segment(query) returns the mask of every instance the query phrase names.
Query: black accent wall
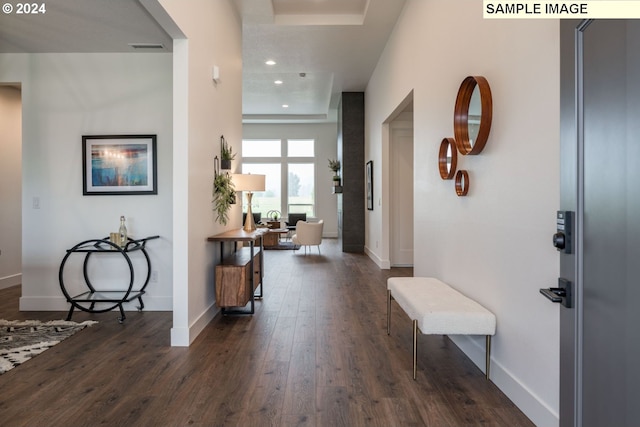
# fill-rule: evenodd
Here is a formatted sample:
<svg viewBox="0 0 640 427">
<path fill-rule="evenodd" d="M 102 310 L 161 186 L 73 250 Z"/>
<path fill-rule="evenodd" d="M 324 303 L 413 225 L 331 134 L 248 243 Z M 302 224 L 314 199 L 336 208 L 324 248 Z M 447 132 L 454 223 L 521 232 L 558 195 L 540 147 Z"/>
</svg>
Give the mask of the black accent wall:
<svg viewBox="0 0 640 427">
<path fill-rule="evenodd" d="M 364 92 L 343 92 L 338 115 L 338 156 L 341 163 L 341 172 L 343 191 L 338 197 L 338 223 L 343 252 L 364 252 L 365 236 L 365 195 L 364 122 Z"/>
</svg>

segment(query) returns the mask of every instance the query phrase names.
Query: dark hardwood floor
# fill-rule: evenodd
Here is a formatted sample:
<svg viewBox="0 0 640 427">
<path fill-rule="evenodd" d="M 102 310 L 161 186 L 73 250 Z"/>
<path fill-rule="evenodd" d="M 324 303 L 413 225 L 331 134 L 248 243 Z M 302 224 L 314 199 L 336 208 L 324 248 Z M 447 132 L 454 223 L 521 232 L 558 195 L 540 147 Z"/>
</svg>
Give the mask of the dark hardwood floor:
<svg viewBox="0 0 640 427">
<path fill-rule="evenodd" d="M 255 316 L 216 317 L 189 348 L 170 348 L 171 312 L 129 312 L 123 325 L 116 322 L 117 312 L 99 314 L 75 313 L 73 321 L 92 319 L 100 321 L 0 377 L 0 426 L 330 426 L 529 426 L 533 425 L 446 336 L 419 336 L 420 349 L 417 381 L 412 380 L 411 355 L 411 320 L 394 305 L 391 336 L 386 335 L 386 278 L 412 275 L 412 269 L 381 270 L 365 255 L 340 253 L 337 240 L 323 240 L 321 257 L 313 247 L 312 256 L 285 250 L 265 252 L 265 299 L 256 303 Z M 63 319 L 67 313 L 18 311 L 19 287 L 0 290 L 0 319 Z M 51 286 L 57 286 L 57 278 L 52 277 Z"/>
</svg>

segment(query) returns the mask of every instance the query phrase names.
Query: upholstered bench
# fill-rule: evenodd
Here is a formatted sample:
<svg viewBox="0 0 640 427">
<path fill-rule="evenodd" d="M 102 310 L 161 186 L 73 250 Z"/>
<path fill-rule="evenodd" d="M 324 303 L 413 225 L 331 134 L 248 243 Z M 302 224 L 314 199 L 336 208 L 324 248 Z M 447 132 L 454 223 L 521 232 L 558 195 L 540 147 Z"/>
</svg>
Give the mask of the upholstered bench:
<svg viewBox="0 0 640 427">
<path fill-rule="evenodd" d="M 393 298 L 398 304 L 413 321 L 413 379 L 416 380 L 417 360 L 417 334 L 419 329 L 422 334 L 451 335 L 486 335 L 486 378 L 489 379 L 491 336 L 495 334 L 496 328 L 496 320 L 495 315 L 473 300 L 460 293 L 438 279 L 422 277 L 397 277 L 387 279 L 387 334 L 390 334 L 391 318 L 391 302 Z"/>
</svg>

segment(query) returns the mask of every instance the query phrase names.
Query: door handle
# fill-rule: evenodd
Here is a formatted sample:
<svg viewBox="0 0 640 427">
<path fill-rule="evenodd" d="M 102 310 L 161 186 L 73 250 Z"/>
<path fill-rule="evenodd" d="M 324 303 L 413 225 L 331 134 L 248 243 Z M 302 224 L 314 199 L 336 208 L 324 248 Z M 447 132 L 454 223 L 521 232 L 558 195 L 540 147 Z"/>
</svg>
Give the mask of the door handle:
<svg viewBox="0 0 640 427">
<path fill-rule="evenodd" d="M 561 302 L 563 297 L 566 297 L 566 292 L 564 289 L 556 288 L 548 288 L 544 289 L 540 289 L 540 292 L 547 298 L 552 302 L 557 303 Z"/>
<path fill-rule="evenodd" d="M 558 287 L 544 288 L 540 289 L 540 293 L 554 303 L 560 303 L 564 306 L 568 308 L 572 308 L 572 282 L 568 280 L 563 278 L 558 278 Z"/>
</svg>

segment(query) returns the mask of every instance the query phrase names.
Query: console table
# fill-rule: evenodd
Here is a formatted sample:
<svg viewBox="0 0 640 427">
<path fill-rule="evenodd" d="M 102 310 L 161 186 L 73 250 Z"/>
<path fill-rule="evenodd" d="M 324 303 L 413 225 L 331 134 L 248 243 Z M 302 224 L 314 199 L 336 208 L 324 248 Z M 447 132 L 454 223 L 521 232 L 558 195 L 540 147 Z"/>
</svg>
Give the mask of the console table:
<svg viewBox="0 0 640 427">
<path fill-rule="evenodd" d="M 286 234 L 290 231 L 286 228 L 277 228 L 273 229 L 271 228 L 267 228 L 263 238 L 264 242 L 263 244 L 264 248 L 277 247 L 280 243 L 280 237 L 282 234 Z"/>
<path fill-rule="evenodd" d="M 222 314 L 255 314 L 255 300 L 263 297 L 263 237 L 266 229 L 260 229 L 250 232 L 240 229 L 236 229 L 208 237 L 207 240 L 213 242 L 220 242 L 221 262 L 215 268 L 215 283 L 216 303 L 222 310 Z M 234 251 L 230 256 L 224 257 L 224 242 L 234 243 Z M 244 307 L 250 302 L 250 310 L 229 310 L 228 307 Z M 238 242 L 249 243 L 249 247 L 238 248 Z M 259 285 L 259 294 L 255 293 Z"/>
<path fill-rule="evenodd" d="M 126 318 L 122 304 L 138 298 L 139 303 L 138 310 L 140 311 L 145 307 L 142 298 L 151 276 L 151 262 L 145 247 L 148 240 L 156 239 L 160 236 L 153 236 L 140 239 L 129 239 L 123 248 L 112 242 L 108 238 L 87 240 L 79 243 L 67 250 L 59 269 L 59 281 L 62 292 L 71 306 L 66 320 L 71 320 L 75 308 L 92 313 L 100 313 L 110 311 L 117 307 L 121 310 L 118 320 L 121 324 Z M 121 254 L 128 265 L 129 273 L 129 283 L 120 290 L 97 290 L 91 282 L 88 272 L 88 264 L 93 254 L 99 255 L 114 254 Z M 65 287 L 64 278 L 64 270 L 70 255 L 84 252 L 83 273 L 84 284 L 88 290 L 79 294 L 72 296 Z M 140 289 L 134 290 L 134 268 L 128 253 L 142 252 L 146 261 L 147 273 L 143 284 Z M 108 304 L 107 308 L 96 308 L 96 304 L 104 304 Z"/>
</svg>

